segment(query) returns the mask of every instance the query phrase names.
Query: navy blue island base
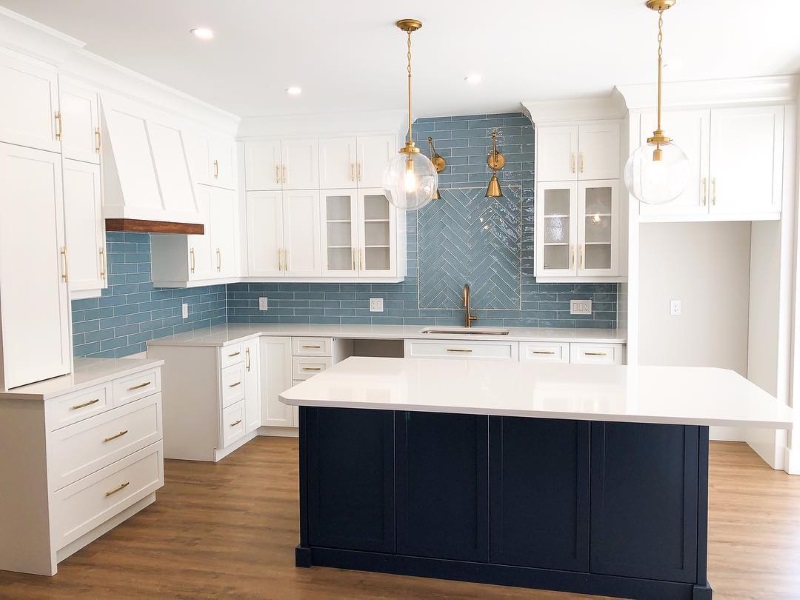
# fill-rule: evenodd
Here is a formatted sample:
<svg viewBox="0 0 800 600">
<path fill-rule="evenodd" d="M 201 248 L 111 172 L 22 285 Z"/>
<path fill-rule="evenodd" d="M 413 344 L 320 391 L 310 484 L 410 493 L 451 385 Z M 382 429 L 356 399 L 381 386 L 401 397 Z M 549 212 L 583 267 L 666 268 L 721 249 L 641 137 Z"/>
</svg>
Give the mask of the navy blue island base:
<svg viewBox="0 0 800 600">
<path fill-rule="evenodd" d="M 296 550 L 297 567 L 322 566 L 648 600 L 709 600 L 713 596 L 707 578 L 708 427 L 606 422 L 300 406 L 300 496 L 301 538 Z"/>
</svg>

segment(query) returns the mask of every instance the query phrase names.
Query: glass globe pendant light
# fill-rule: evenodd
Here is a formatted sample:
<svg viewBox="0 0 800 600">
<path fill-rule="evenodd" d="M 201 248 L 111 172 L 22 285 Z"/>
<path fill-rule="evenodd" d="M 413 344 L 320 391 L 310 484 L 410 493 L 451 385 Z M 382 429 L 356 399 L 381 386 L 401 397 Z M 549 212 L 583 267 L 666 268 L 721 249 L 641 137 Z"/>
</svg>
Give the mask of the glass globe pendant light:
<svg viewBox="0 0 800 600">
<path fill-rule="evenodd" d="M 403 19 L 396 23 L 397 27 L 407 33 L 408 111 L 408 138 L 405 145 L 389 163 L 383 175 L 383 187 L 388 201 L 401 210 L 416 210 L 426 205 L 435 197 L 438 187 L 438 174 L 434 165 L 414 144 L 412 134 L 411 86 L 412 82 L 411 55 L 411 33 L 421 28 L 422 22 L 412 19 Z"/>
<path fill-rule="evenodd" d="M 663 204 L 674 200 L 682 194 L 688 183 L 689 175 L 689 161 L 685 154 L 664 132 L 661 125 L 662 91 L 662 42 L 663 12 L 673 6 L 677 0 L 647 0 L 646 7 L 659 12 L 658 55 L 658 85 L 657 128 L 644 144 L 632 153 L 625 166 L 624 175 L 625 184 L 630 194 L 644 204 Z"/>
</svg>

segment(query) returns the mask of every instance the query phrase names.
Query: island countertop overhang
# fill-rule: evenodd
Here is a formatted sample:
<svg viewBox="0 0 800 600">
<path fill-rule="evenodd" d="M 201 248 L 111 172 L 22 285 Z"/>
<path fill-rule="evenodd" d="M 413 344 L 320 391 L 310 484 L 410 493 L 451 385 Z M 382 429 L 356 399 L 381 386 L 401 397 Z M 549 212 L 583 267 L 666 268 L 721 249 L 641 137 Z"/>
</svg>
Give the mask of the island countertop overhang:
<svg viewBox="0 0 800 600">
<path fill-rule="evenodd" d="M 502 363 L 477 360 L 446 360 L 352 357 L 280 394 L 280 400 L 286 404 L 301 406 L 473 414 L 536 418 L 708 426 L 740 426 L 790 430 L 793 422 L 792 409 L 737 373 L 723 369 L 699 367 L 677 367 Z"/>
</svg>

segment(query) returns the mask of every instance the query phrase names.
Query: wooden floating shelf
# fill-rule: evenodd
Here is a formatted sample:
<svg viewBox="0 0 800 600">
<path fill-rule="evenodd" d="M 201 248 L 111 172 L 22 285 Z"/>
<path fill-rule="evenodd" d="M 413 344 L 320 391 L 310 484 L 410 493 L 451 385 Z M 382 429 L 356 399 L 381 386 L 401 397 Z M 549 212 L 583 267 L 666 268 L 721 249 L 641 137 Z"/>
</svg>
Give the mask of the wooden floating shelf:
<svg viewBox="0 0 800 600">
<path fill-rule="evenodd" d="M 106 231 L 125 232 L 138 232 L 168 234 L 181 234 L 204 235 L 204 225 L 200 224 L 158 221 L 116 218 L 117 219 L 106 219 Z"/>
</svg>

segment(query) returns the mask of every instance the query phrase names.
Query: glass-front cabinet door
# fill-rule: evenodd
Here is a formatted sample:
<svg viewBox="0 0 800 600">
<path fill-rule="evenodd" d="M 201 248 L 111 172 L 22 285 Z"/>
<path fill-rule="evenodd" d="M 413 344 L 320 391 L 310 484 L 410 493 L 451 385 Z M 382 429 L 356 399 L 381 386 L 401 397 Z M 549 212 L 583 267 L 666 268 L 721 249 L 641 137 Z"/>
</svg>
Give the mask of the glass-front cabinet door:
<svg viewBox="0 0 800 600">
<path fill-rule="evenodd" d="M 578 209 L 577 213 L 579 249 L 577 263 L 577 276 L 612 276 L 618 273 L 618 250 L 615 242 L 618 238 L 619 217 L 618 204 L 618 181 L 599 180 L 595 181 L 581 182 L 578 186 Z"/>
<path fill-rule="evenodd" d="M 395 257 L 396 253 L 396 241 L 394 237 L 396 232 L 396 209 L 389 203 L 382 190 L 376 189 L 358 191 L 358 212 L 359 246 L 356 252 L 356 258 L 358 273 L 360 277 L 376 277 L 391 276 L 396 273 Z"/>
<path fill-rule="evenodd" d="M 322 208 L 324 221 L 322 229 L 323 275 L 351 276 L 356 277 L 358 270 L 358 207 L 357 192 L 353 190 L 322 190 Z"/>
<path fill-rule="evenodd" d="M 537 264 L 537 277 L 566 277 L 575 276 L 577 244 L 577 206 L 578 184 L 570 182 L 547 182 L 537 185 L 536 231 L 537 247 L 536 265 Z"/>
</svg>

